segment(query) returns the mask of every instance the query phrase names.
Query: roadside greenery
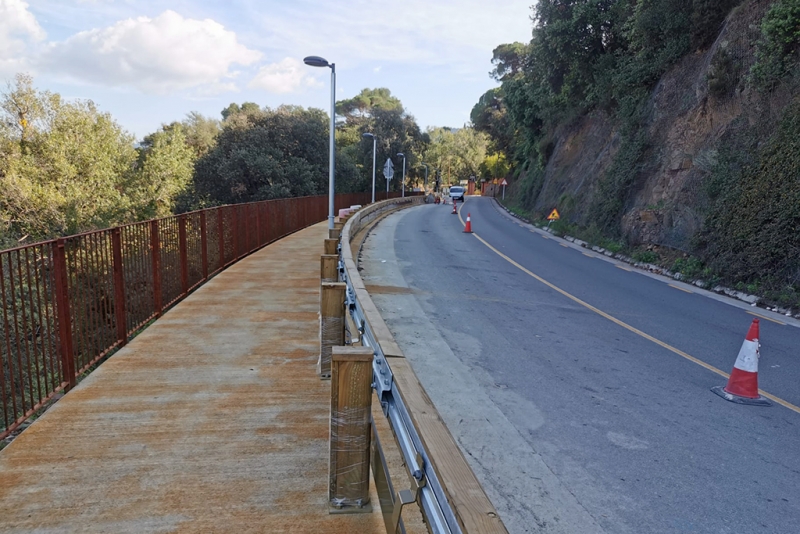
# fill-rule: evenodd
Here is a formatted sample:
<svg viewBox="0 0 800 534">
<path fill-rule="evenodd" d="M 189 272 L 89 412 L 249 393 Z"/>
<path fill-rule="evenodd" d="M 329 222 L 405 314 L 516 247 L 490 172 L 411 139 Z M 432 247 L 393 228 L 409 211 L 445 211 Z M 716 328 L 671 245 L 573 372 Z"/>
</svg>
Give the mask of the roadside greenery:
<svg viewBox="0 0 800 534">
<path fill-rule="evenodd" d="M 538 0 L 532 8 L 534 25 L 531 42 L 501 44 L 494 50 L 491 76 L 501 84 L 483 95 L 471 111 L 475 128 L 489 135 L 493 149 L 503 153 L 509 163 L 510 192 L 519 210 L 540 218 L 541 213 L 534 213 L 557 141 L 581 118 L 593 113 L 609 117 L 618 135 L 613 159 L 602 174 L 594 179 L 595 188 L 581 212 L 566 210 L 566 222 L 582 220 L 584 228 L 570 228 L 569 232 L 597 245 L 604 239 L 620 242 L 623 212 L 630 207 L 635 186 L 644 183 L 659 149 L 648 125 L 652 118 L 651 96 L 662 75 L 690 54 L 705 51 L 714 44 L 732 11 L 748 7 L 740 0 Z M 723 40 L 712 58 L 707 79 L 709 95 L 721 101 L 745 92 L 767 109 L 771 91 L 783 91 L 782 109 L 776 109 L 780 125 L 776 131 L 774 115 L 762 119 L 774 124 L 735 124 L 708 152 L 703 197 L 697 203 L 704 221 L 689 250 L 672 253 L 626 247 L 640 261 L 651 260 L 686 276 L 716 281 L 746 290 L 753 290 L 782 305 L 800 307 L 800 245 L 797 241 L 800 199 L 796 191 L 799 150 L 794 139 L 799 128 L 797 88 L 800 80 L 800 0 L 772 0 L 763 17 L 752 26 L 761 36 L 749 41 L 756 51 L 744 48 L 729 49 Z M 752 56 L 746 63 L 743 52 Z"/>
</svg>

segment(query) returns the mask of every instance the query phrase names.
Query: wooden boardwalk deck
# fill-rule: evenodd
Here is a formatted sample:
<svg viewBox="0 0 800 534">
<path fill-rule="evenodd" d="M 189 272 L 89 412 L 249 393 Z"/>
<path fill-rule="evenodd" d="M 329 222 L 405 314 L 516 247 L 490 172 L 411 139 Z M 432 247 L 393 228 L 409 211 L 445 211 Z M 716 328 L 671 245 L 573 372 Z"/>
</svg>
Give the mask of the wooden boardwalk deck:
<svg viewBox="0 0 800 534">
<path fill-rule="evenodd" d="M 330 382 L 319 381 L 314 371 L 318 352 L 319 257 L 327 230 L 323 223 L 284 238 L 230 267 L 162 317 L 64 397 L 0 454 L 0 532 L 290 532 L 375 533 L 384 531 L 376 496 L 372 514 L 329 515 L 327 506 L 328 444 Z"/>
</svg>

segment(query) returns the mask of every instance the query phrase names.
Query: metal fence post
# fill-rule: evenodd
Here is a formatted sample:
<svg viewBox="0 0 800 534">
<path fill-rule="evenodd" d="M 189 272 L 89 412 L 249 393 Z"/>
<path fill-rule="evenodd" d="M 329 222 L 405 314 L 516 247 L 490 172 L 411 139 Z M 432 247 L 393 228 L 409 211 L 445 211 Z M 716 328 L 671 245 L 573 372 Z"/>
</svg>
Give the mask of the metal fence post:
<svg viewBox="0 0 800 534">
<path fill-rule="evenodd" d="M 65 239 L 57 239 L 53 244 L 54 273 L 56 294 L 56 313 L 59 330 L 59 345 L 61 360 L 62 382 L 66 383 L 65 392 L 73 388 L 76 384 L 76 371 L 73 350 L 71 313 L 70 311 L 66 262 Z"/>
<path fill-rule="evenodd" d="M 127 323 L 125 295 L 125 287 L 121 241 L 121 229 L 117 227 L 112 230 L 113 273 L 114 277 L 114 288 L 115 318 L 117 330 L 117 337 L 121 347 L 127 343 Z"/>
<path fill-rule="evenodd" d="M 218 232 L 219 260 L 219 267 L 220 271 L 224 267 L 226 263 L 225 258 L 225 248 L 224 225 L 224 221 L 223 208 L 217 208 Z"/>
<path fill-rule="evenodd" d="M 188 294 L 189 285 L 188 272 L 188 261 L 187 238 L 187 223 L 185 214 L 178 217 L 179 237 L 179 245 L 180 261 L 182 290 L 182 295 L 185 296 Z"/>
<path fill-rule="evenodd" d="M 154 312 L 157 317 L 161 316 L 163 310 L 162 297 L 161 269 L 160 246 L 159 225 L 157 220 L 152 220 L 150 224 L 151 238 L 151 256 L 153 280 L 153 296 Z"/>
<path fill-rule="evenodd" d="M 238 224 L 239 220 L 238 213 L 238 206 L 235 205 L 231 207 L 232 221 L 232 236 L 234 252 L 233 257 L 234 261 L 240 257 L 239 246 L 239 231 Z"/>
<path fill-rule="evenodd" d="M 208 253 L 207 230 L 206 210 L 200 211 L 200 225 L 201 247 L 201 254 L 202 276 L 204 281 L 208 280 L 209 269 L 208 266 Z"/>
</svg>

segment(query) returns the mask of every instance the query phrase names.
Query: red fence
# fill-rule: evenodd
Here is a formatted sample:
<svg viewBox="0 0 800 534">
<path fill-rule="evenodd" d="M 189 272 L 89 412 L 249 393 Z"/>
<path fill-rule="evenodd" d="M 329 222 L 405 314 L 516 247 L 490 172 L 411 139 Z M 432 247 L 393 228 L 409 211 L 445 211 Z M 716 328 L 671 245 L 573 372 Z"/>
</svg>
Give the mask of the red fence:
<svg viewBox="0 0 800 534">
<path fill-rule="evenodd" d="M 47 403 L 53 396 L 74 386 L 78 379 L 112 351 L 122 346 L 138 331 L 209 278 L 250 253 L 288 234 L 327 218 L 327 197 L 319 196 L 276 200 L 219 207 L 67 237 L 8 250 L 0 251 L 0 298 L 3 308 L 0 324 L 2 343 L 0 350 L 0 395 L 2 399 L 2 439 Z M 336 195 L 336 209 L 369 202 L 369 193 Z"/>
</svg>

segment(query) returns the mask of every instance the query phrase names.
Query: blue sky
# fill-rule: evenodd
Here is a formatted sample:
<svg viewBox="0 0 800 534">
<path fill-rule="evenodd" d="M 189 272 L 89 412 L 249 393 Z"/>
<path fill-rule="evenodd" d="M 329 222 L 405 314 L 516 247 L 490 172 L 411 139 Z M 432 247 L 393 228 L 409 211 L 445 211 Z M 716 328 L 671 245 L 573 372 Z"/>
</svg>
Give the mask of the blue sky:
<svg viewBox="0 0 800 534">
<path fill-rule="evenodd" d="M 0 80 L 7 82 L 19 71 L 33 74 L 37 88 L 58 92 L 67 98 L 92 99 L 101 110 L 110 112 L 123 127 L 140 137 L 194 110 L 219 119 L 219 112 L 231 102 L 252 101 L 271 108 L 286 103 L 329 110 L 329 70 L 304 66 L 301 59 L 308 55 L 320 55 L 337 65 L 337 100 L 351 97 L 366 87 L 388 87 L 422 126 L 462 126 L 480 95 L 495 84 L 488 76 L 492 49 L 500 43 L 531 40 L 530 0 L 365 0 L 325 1 L 317 0 L 265 1 L 237 0 L 222 2 L 179 0 L 0 0 Z"/>
</svg>

